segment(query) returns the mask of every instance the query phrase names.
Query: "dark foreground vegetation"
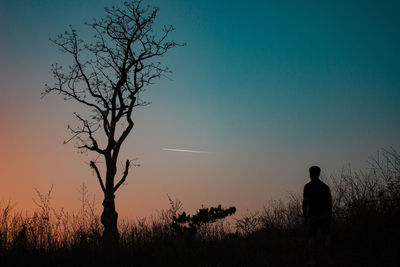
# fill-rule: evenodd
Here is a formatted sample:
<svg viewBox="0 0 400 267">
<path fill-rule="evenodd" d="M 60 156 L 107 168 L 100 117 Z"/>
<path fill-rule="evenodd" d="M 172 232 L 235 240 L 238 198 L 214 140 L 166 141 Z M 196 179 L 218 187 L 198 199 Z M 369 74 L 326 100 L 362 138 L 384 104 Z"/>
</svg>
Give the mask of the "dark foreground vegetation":
<svg viewBox="0 0 400 267">
<path fill-rule="evenodd" d="M 112 256 L 103 252 L 101 245 L 102 227 L 94 203 L 86 200 L 86 188 L 81 186 L 82 206 L 78 214 L 70 214 L 63 211 L 53 209 L 50 204 L 51 190 L 46 194 L 38 193 L 36 201 L 38 208 L 32 216 L 14 210 L 11 203 L 2 203 L 0 207 L 0 266 L 303 266 L 307 259 L 307 242 L 302 223 L 301 204 L 302 194 L 292 194 L 285 200 L 273 201 L 261 211 L 238 218 L 231 218 L 236 209 L 218 207 L 200 210 L 199 216 L 184 214 L 180 201 L 170 199 L 171 208 L 151 218 L 121 222 L 119 227 L 121 235 L 119 248 L 114 250 Z M 400 154 L 393 150 L 383 150 L 375 157 L 370 159 L 371 166 L 368 170 L 353 172 L 349 168 L 324 179 L 332 187 L 334 221 L 331 231 L 331 252 L 336 266 L 400 266 L 400 260 L 400 215 Z"/>
</svg>

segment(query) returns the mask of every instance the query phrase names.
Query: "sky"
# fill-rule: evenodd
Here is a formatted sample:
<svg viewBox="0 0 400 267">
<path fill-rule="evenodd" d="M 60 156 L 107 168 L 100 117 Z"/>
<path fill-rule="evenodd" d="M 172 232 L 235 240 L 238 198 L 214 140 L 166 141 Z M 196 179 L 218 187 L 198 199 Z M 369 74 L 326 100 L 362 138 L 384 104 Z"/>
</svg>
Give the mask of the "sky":
<svg viewBox="0 0 400 267">
<path fill-rule="evenodd" d="M 152 104 L 134 111 L 135 127 L 121 152 L 121 161 L 134 158 L 140 166 L 132 169 L 125 185 L 117 191 L 116 205 L 122 219 L 149 216 L 169 207 L 168 197 L 181 200 L 185 210 L 191 212 L 202 206 L 236 206 L 239 213 L 259 210 L 272 199 L 285 198 L 289 192 L 300 193 L 308 178 L 308 167 L 318 164 L 326 176 L 333 175 L 350 164 L 355 171 L 367 167 L 368 158 L 382 148 L 400 149 L 400 30 L 400 3 L 396 1 L 256 1 L 154 0 L 143 2 L 160 7 L 156 25 L 172 24 L 176 29 L 171 36 L 176 42 L 186 42 L 187 46 L 174 49 L 161 60 L 174 71 L 170 79 L 160 80 L 142 95 Z M 96 156 L 92 154 L 78 154 L 73 143 L 63 144 L 69 137 L 66 125 L 75 123 L 72 112 L 82 110 L 79 105 L 64 101 L 56 95 L 40 98 L 45 83 L 53 83 L 50 71 L 51 63 L 67 64 L 68 60 L 49 40 L 73 25 L 85 38 L 91 34 L 83 22 L 104 16 L 104 6 L 121 5 L 123 1 L 89 0 L 82 1 L 74 0 L 0 0 L 0 201 L 13 201 L 18 209 L 34 210 L 35 188 L 44 194 L 53 184 L 52 202 L 54 206 L 72 210 L 79 210 L 79 186 L 85 182 L 100 211 L 102 196 L 96 177 L 88 164 Z M 203 151 L 208 153 L 192 153 L 170 149 Z"/>
</svg>

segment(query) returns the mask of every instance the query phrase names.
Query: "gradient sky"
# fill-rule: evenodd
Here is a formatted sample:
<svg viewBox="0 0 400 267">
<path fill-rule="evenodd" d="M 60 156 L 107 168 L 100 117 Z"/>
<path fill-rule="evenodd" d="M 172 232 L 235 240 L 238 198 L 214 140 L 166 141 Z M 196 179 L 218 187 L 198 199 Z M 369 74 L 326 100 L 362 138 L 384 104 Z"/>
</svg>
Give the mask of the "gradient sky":
<svg viewBox="0 0 400 267">
<path fill-rule="evenodd" d="M 161 80 L 143 95 L 152 104 L 135 111 L 135 128 L 125 145 L 121 158 L 138 158 L 139 167 L 132 170 L 125 185 L 117 192 L 117 208 L 122 217 L 146 216 L 168 207 L 167 194 L 182 201 L 185 209 L 191 212 L 202 205 L 235 205 L 240 211 L 258 210 L 271 199 L 287 196 L 287 192 L 301 192 L 310 165 L 318 164 L 328 176 L 350 163 L 354 169 L 367 167 L 367 158 L 382 148 L 400 148 L 400 1 L 250 1 L 160 0 L 148 2 L 161 8 L 157 23 L 174 25 L 176 29 L 172 36 L 175 40 L 188 43 L 186 47 L 176 49 L 163 59 L 173 70 L 172 81 Z M 91 195 L 95 195 L 100 209 L 101 190 L 88 164 L 95 156 L 77 154 L 73 144 L 62 145 L 68 137 L 67 124 L 74 124 L 72 112 L 82 108 L 55 96 L 39 99 L 45 83 L 51 83 L 50 64 L 67 60 L 48 39 L 64 31 L 70 23 L 84 36 L 89 32 L 82 22 L 103 16 L 103 8 L 123 1 L 81 0 L 0 0 L 0 200 L 12 200 L 20 208 L 33 208 L 34 187 L 44 193 L 54 183 L 53 206 L 78 210 L 79 205 L 77 189 L 83 181 L 87 184 Z M 162 150 L 163 147 L 205 151 L 212 153 L 190 153 Z"/>
</svg>

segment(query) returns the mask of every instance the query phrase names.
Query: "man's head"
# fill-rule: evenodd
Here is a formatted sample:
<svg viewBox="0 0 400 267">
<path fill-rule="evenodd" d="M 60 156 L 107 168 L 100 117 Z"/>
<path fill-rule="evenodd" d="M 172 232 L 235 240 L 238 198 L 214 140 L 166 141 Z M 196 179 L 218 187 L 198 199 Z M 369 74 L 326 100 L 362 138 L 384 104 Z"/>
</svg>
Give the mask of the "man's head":
<svg viewBox="0 0 400 267">
<path fill-rule="evenodd" d="M 312 180 L 317 180 L 319 178 L 321 170 L 318 166 L 313 166 L 309 168 L 310 178 Z"/>
</svg>

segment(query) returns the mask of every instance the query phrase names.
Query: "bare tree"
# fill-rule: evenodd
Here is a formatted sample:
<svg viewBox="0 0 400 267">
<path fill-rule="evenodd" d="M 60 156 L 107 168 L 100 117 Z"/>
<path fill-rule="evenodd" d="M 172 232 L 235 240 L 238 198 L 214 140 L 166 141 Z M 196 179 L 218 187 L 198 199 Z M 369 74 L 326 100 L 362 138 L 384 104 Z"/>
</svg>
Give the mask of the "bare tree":
<svg viewBox="0 0 400 267">
<path fill-rule="evenodd" d="M 157 60 L 172 48 L 183 45 L 168 39 L 169 34 L 175 29 L 171 26 L 164 26 L 156 31 L 154 25 L 157 14 L 158 8 L 149 6 L 143 7 L 141 0 L 130 2 L 125 2 L 122 8 L 117 7 L 105 8 L 106 16 L 100 20 L 94 19 L 92 23 L 85 23 L 93 30 L 94 34 L 92 41 L 85 41 L 79 38 L 76 30 L 70 25 L 69 30 L 54 39 L 50 39 L 62 52 L 71 56 L 72 62 L 66 70 L 56 63 L 50 67 L 55 80 L 54 86 L 45 85 L 44 95 L 55 93 L 63 96 L 66 101 L 71 100 L 89 108 L 90 112 L 85 116 L 75 112 L 76 118 L 81 126 L 75 127 L 67 126 L 73 136 L 67 141 L 76 140 L 78 149 L 83 152 L 90 151 L 104 158 L 105 162 L 105 174 L 99 169 L 95 161 L 90 161 L 90 166 L 96 174 L 101 188 L 104 193 L 103 210 L 101 217 L 101 221 L 104 227 L 103 238 L 103 244 L 109 246 L 117 246 L 119 238 L 117 223 L 118 214 L 115 209 L 115 193 L 127 178 L 129 169 L 132 165 L 130 160 L 126 160 L 122 177 L 116 183 L 117 162 L 121 147 L 134 126 L 132 113 L 134 109 L 147 103 L 139 99 L 139 94 L 156 80 L 170 73 L 169 69 Z"/>
</svg>

